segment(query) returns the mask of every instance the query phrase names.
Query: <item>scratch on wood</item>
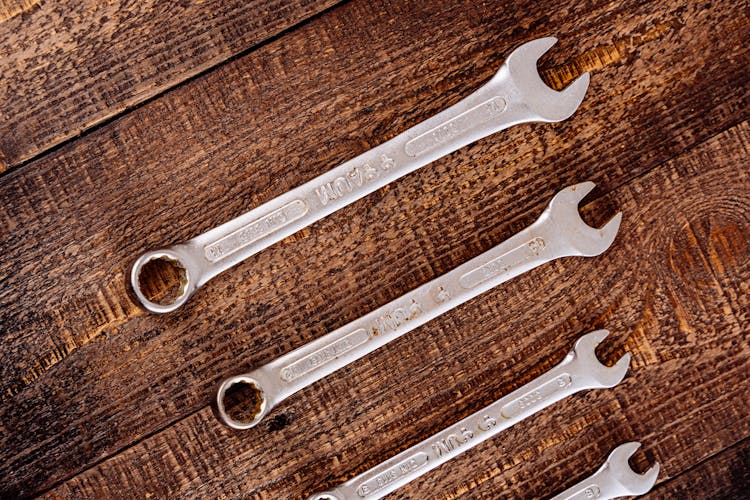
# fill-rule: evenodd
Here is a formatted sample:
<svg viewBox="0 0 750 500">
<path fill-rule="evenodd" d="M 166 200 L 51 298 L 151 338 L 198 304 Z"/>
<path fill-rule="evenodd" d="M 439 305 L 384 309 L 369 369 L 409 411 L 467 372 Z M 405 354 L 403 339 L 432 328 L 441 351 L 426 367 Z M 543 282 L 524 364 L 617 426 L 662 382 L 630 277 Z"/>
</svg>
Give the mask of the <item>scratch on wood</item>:
<svg viewBox="0 0 750 500">
<path fill-rule="evenodd" d="M 672 307 L 674 317 L 677 322 L 677 333 L 682 334 L 685 338 L 692 339 L 696 339 L 696 332 L 694 328 L 692 328 L 688 319 L 688 311 L 683 305 L 675 291 L 671 289 L 666 290 L 667 297 Z M 675 347 L 670 353 L 664 353 L 663 358 L 665 360 L 674 359 L 678 354 Z M 675 337 L 675 331 L 668 334 L 673 337 Z"/>
<path fill-rule="evenodd" d="M 672 20 L 655 24 L 650 28 L 641 33 L 631 35 L 615 41 L 609 45 L 600 45 L 573 58 L 569 62 L 557 67 L 540 71 L 541 77 L 554 89 L 561 90 L 584 72 L 592 72 L 618 63 L 629 58 L 638 47 L 661 38 L 666 34 L 680 29 L 684 24 L 676 18 Z"/>
<path fill-rule="evenodd" d="M 431 488 L 444 491 L 493 475 L 472 497 L 496 497 L 505 484 L 531 498 L 550 493 L 538 470 L 562 477 L 570 470 L 556 465 L 575 454 L 582 465 L 603 457 L 613 439 L 648 438 L 649 446 L 674 471 L 686 470 L 736 437 L 750 435 L 750 421 L 734 422 L 748 412 L 745 339 L 744 315 L 720 307 L 746 304 L 735 288 L 727 300 L 705 285 L 706 274 L 695 261 L 669 268 L 669 237 L 679 237 L 677 258 L 685 258 L 684 216 L 703 206 L 696 228 L 705 246 L 705 231 L 722 226 L 709 210 L 723 196 L 749 206 L 737 165 L 747 157 L 748 130 L 744 88 L 748 50 L 741 32 L 728 33 L 726 19 L 743 17 L 743 9 L 716 1 L 710 7 L 641 2 L 583 5 L 581 15 L 570 16 L 573 3 L 529 2 L 524 21 L 534 30 L 555 24 L 572 39 L 583 39 L 592 25 L 607 32 L 588 46 L 615 44 L 581 65 L 611 64 L 597 74 L 623 72 L 606 85 L 607 95 L 592 96 L 590 114 L 546 130 L 541 141 L 531 141 L 522 129 L 431 166 L 429 193 L 420 179 L 403 180 L 342 231 L 340 218 L 321 222 L 302 245 L 285 245 L 264 256 L 267 272 L 252 280 L 252 267 L 228 276 L 194 306 L 195 322 L 143 317 L 93 335 L 120 314 L 114 301 L 124 301 L 110 270 L 131 253 L 130 234 L 171 230 L 163 217 L 181 220 L 189 214 L 206 227 L 216 216 L 185 209 L 179 201 L 208 205 L 222 197 L 221 211 L 243 212 L 252 201 L 236 193 L 261 196 L 280 188 L 265 177 L 296 182 L 343 153 L 346 142 L 332 142 L 306 170 L 270 160 L 300 154 L 340 121 L 342 137 L 381 137 L 381 124 L 410 109 L 432 80 L 421 74 L 406 90 L 385 88 L 421 66 L 380 56 L 396 43 L 415 60 L 429 59 L 433 46 L 466 46 L 490 67 L 482 40 L 489 32 L 503 38 L 507 13 L 495 7 L 484 19 L 473 1 L 458 5 L 419 3 L 375 13 L 363 2 L 350 2 L 279 40 L 170 93 L 122 119 L 7 176 L 1 193 L 14 231 L 5 239 L 5 268 L 21 275 L 37 251 L 59 250 L 49 228 L 78 231 L 68 244 L 93 249 L 86 263 L 101 262 L 103 268 L 82 274 L 80 249 L 46 265 L 38 278 L 55 286 L 50 290 L 16 281 L 1 294 L 7 313 L 27 319 L 2 350 L 13 380 L 3 377 L 3 393 L 44 356 L 68 357 L 2 407 L 1 496 L 38 494 L 52 487 L 64 498 L 116 496 L 124 491 L 159 496 L 229 496 L 300 497 L 314 486 L 352 473 L 338 457 L 401 449 L 424 429 L 456 421 L 478 401 L 520 384 L 569 345 L 564 343 L 612 303 L 617 306 L 605 324 L 619 333 L 637 323 L 643 314 L 644 286 L 651 286 L 646 323 L 628 342 L 651 342 L 662 360 L 637 368 L 620 387 L 563 403 L 549 415 L 529 421 L 529 432 L 508 432 L 496 446 L 478 448 L 473 471 L 462 467 L 429 478 Z M 266 433 L 263 440 L 238 439 L 216 422 L 206 405 L 216 380 L 237 369 L 238 356 L 247 367 L 311 337 L 297 325 L 322 325 L 370 310 L 374 302 L 423 284 L 424 260 L 446 269 L 513 231 L 524 217 L 531 218 L 538 188 L 594 177 L 602 191 L 639 231 L 625 231 L 602 260 L 560 264 L 528 276 L 476 308 L 457 311 L 403 350 L 380 352 L 357 377 L 367 400 L 342 397 L 332 409 L 335 387 L 311 387 L 308 396 L 290 404 L 316 420 L 316 434 Z M 680 17 L 690 24 L 640 48 L 628 48 L 626 37 L 652 29 L 657 21 Z M 334 88 L 339 79 L 352 83 L 350 98 L 320 98 L 308 107 L 288 106 L 289 95 L 312 96 L 316 88 Z M 471 64 L 444 57 L 445 67 L 459 86 L 473 85 Z M 701 333 L 694 344 L 679 332 L 669 292 L 674 292 L 692 328 Z M 130 222 L 143 202 L 160 203 L 165 216 L 141 227 Z M 543 455 L 510 467 L 516 450 L 526 452 L 550 441 L 577 432 Z M 744 259 L 720 281 L 733 288 L 750 281 Z M 368 118 L 353 110 L 373 86 L 382 91 Z M 641 82 L 646 96 L 627 103 L 609 96 L 631 92 L 631 82 Z M 320 61 L 320 43 L 334 46 L 341 59 Z M 83 342 L 112 335 L 118 338 L 65 354 Z M 234 85 L 247 74 L 264 80 L 266 86 Z M 151 167 L 164 161 L 183 166 L 157 175 Z M 705 430 L 717 426 L 725 433 L 706 444 Z M 189 116 L 172 129 L 163 113 Z M 476 25 L 467 25 L 459 13 L 477 10 Z M 441 197 L 438 207 L 426 214 L 422 201 Z M 158 335 L 165 335 L 149 346 L 127 348 Z M 542 304 L 531 300 L 537 295 L 562 298 Z M 192 181 L 191 192 L 173 192 L 184 181 Z M 417 482 L 400 494 L 420 496 Z M 239 298 L 263 304 L 263 308 L 236 304 Z M 384 365 L 397 385 L 382 378 Z M 683 74 L 688 76 L 680 86 L 669 83 Z M 747 240 L 746 218 L 737 223 Z M 205 155 L 219 168 L 205 169 Z M 607 404 L 590 409 L 592 398 Z M 230 166 L 247 163 L 249 172 Z M 682 419 L 665 430 L 674 415 Z"/>
<path fill-rule="evenodd" d="M 95 321 L 85 332 L 78 334 L 67 329 L 62 332 L 62 343 L 57 345 L 49 352 L 38 360 L 21 376 L 19 381 L 10 385 L 0 397 L 0 402 L 4 402 L 17 394 L 30 384 L 40 378 L 58 363 L 69 356 L 78 349 L 90 343 L 104 340 L 104 334 L 109 330 L 116 328 L 133 318 L 145 314 L 145 311 L 134 304 L 127 295 L 122 284 L 126 279 L 120 272 L 115 279 L 104 287 L 96 291 L 94 299 L 88 295 L 62 310 L 55 312 L 59 319 L 58 324 L 64 325 L 66 321 L 66 316 L 73 315 L 78 311 Z"/>
<path fill-rule="evenodd" d="M 645 289 L 643 301 L 643 308 L 640 319 L 626 342 L 628 350 L 631 354 L 631 364 L 634 369 L 640 366 L 659 364 L 660 359 L 656 351 L 648 339 L 647 332 L 659 331 L 659 326 L 658 315 L 655 313 L 653 305 L 654 295 L 651 283 Z"/>
<path fill-rule="evenodd" d="M 709 235 L 709 259 L 712 266 L 718 275 L 726 275 L 735 271 L 741 264 L 741 256 L 746 256 L 750 251 L 748 248 L 748 240 L 743 237 L 743 232 L 739 226 L 733 221 L 712 229 Z"/>
</svg>

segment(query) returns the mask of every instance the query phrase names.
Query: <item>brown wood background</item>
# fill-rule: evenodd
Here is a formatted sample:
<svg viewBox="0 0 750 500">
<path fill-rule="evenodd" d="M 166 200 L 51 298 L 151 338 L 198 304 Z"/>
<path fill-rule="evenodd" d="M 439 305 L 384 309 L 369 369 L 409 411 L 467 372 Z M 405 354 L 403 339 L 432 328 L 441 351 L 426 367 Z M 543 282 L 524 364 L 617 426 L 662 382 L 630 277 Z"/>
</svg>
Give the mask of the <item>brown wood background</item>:
<svg viewBox="0 0 750 500">
<path fill-rule="evenodd" d="M 663 468 L 653 498 L 741 498 L 750 490 L 750 150 L 748 1 L 628 1 L 444 2 L 268 0 L 215 2 L 0 0 L 0 496 L 71 498 L 231 497 L 296 498 L 341 482 L 504 395 L 559 362 L 578 335 L 603 326 L 613 331 L 600 353 L 611 361 L 627 350 L 634 356 L 627 379 L 616 389 L 584 393 L 559 403 L 396 492 L 392 498 L 550 497 L 593 471 L 617 443 L 639 439 L 638 467 L 658 459 Z M 558 89 L 586 70 L 593 74 L 587 98 L 572 119 L 558 124 L 521 125 L 471 145 L 380 190 L 214 279 L 175 314 L 156 316 L 142 311 L 125 290 L 127 268 L 138 254 L 195 236 L 359 154 L 462 98 L 490 77 L 513 46 L 549 34 L 561 40 L 540 63 L 541 74 Z M 371 310 L 494 246 L 535 219 L 557 189 L 587 179 L 598 184 L 582 211 L 592 225 L 624 211 L 622 230 L 611 250 L 596 259 L 566 259 L 541 267 L 460 307 L 290 398 L 252 431 L 233 432 L 217 423 L 208 406 L 216 384 L 227 376 L 256 367 Z"/>
</svg>

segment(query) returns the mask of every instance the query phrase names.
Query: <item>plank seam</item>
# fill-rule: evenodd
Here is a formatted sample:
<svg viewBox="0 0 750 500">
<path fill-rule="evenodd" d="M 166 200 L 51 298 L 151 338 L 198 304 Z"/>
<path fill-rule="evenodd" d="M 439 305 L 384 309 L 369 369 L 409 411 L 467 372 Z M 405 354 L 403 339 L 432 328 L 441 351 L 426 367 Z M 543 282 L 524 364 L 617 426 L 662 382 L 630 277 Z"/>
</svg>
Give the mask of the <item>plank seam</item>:
<svg viewBox="0 0 750 500">
<path fill-rule="evenodd" d="M 147 434 L 110 454 L 102 457 L 98 460 L 91 463 L 86 467 L 55 482 L 47 488 L 35 492 L 33 496 L 40 496 L 49 492 L 57 488 L 61 485 L 116 456 L 136 446 L 150 438 L 185 420 L 206 409 L 210 405 L 205 405 L 190 412 Z M 711 141 L 716 137 L 723 134 L 732 129 L 739 127 L 750 122 L 750 120 L 744 119 L 713 134 L 702 141 L 693 145 L 690 149 L 678 152 L 669 158 L 640 174 L 632 177 L 606 192 L 602 192 L 597 196 L 592 198 L 588 201 L 587 205 L 591 204 L 604 197 L 610 193 L 621 189 L 637 181 L 650 172 L 662 167 L 677 158 Z M 732 447 L 730 446 L 716 453 L 720 453 Z M 688 469 L 673 477 L 677 477 L 690 469 Z"/>
<path fill-rule="evenodd" d="M 84 127 L 57 143 L 49 146 L 15 165 L 8 164 L 6 169 L 0 172 L 0 179 L 12 172 L 20 171 L 34 162 L 61 149 L 78 140 L 90 135 L 158 99 L 189 84 L 213 71 L 217 70 L 269 45 L 338 8 L 354 0 L 340 0 L 340 1 L 306 18 L 251 46 L 194 73 L 181 80 L 176 81 L 173 85 L 163 88 L 157 93 L 143 100 L 131 105 L 127 105 L 121 110 L 111 115 L 92 122 L 89 126 Z M 0 167 L 2 167 L 4 156 L 0 150 Z"/>
</svg>

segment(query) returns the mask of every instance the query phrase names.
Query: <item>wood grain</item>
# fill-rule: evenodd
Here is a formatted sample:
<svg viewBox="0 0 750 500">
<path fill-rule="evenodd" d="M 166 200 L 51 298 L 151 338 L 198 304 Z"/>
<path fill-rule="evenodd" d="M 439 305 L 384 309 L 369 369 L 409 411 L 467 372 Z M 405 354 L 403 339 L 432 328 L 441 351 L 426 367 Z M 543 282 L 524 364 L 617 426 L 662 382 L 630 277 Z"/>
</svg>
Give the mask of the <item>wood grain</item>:
<svg viewBox="0 0 750 500">
<path fill-rule="evenodd" d="M 27 12 L 40 3 L 39 0 L 2 0 L 0 3 L 0 22 Z"/>
<path fill-rule="evenodd" d="M 651 498 L 693 498 L 705 492 L 705 496 L 714 499 L 745 499 L 750 488 L 750 445 L 746 437 L 743 441 L 703 461 L 673 480 L 659 486 L 650 494 Z"/>
<path fill-rule="evenodd" d="M 734 383 L 747 354 L 747 180 L 747 124 L 748 84 L 747 7 L 740 4 L 536 3 L 523 10 L 466 2 L 447 5 L 389 2 L 376 9 L 359 1 L 342 5 L 254 51 L 193 80 L 0 179 L 0 326 L 4 340 L 0 353 L 0 494 L 31 494 L 59 485 L 59 495 L 211 495 L 280 494 L 335 483 L 504 394 L 558 360 L 578 333 L 607 324 L 639 356 L 644 380 L 666 368 L 673 378 L 686 369 L 698 397 L 722 396 L 716 412 L 725 429 L 688 452 L 681 441 L 670 477 L 747 434 L 741 381 Z M 557 88 L 587 69 L 593 72 L 590 92 L 576 116 L 561 124 L 518 127 L 475 144 L 389 186 L 213 280 L 178 313 L 166 316 L 145 315 L 124 291 L 126 267 L 140 252 L 191 237 L 307 180 L 451 104 L 489 78 L 513 45 L 550 33 L 551 26 L 561 41 L 541 63 L 542 74 Z M 586 179 L 599 183 L 589 215 L 605 217 L 624 207 L 637 237 L 598 261 L 563 262 L 542 268 L 381 350 L 364 369 L 345 369 L 279 408 L 266 427 L 235 435 L 220 427 L 205 408 L 219 379 L 260 364 L 353 319 L 486 250 L 533 220 L 557 188 Z M 665 439 L 638 412 L 633 423 L 618 415 L 622 398 L 645 405 L 631 379 L 618 393 L 583 397 L 604 404 L 563 433 L 538 441 L 519 429 L 506 448 L 519 460 L 556 444 L 547 467 L 571 480 L 563 459 L 577 453 L 579 471 L 607 454 L 614 438 L 657 439 L 646 451 L 667 458 Z M 494 465 L 471 484 L 471 492 L 541 491 L 537 462 L 497 462 L 505 455 L 489 448 L 482 452 Z M 711 418 L 708 404 L 681 420 L 666 406 L 652 417 L 679 430 Z M 431 476 L 441 491 L 461 493 L 469 482 L 436 473 Z M 689 367 L 708 351 L 706 379 Z M 653 343 L 665 324 L 681 335 Z M 643 199 L 659 209 L 641 224 Z M 680 154 L 692 167 L 662 164 Z M 700 214 L 683 230 L 682 212 Z M 716 135 L 697 158 L 692 149 Z M 576 453 L 582 432 L 590 446 Z M 642 257 L 637 268 L 624 248 Z M 596 419 L 613 418 L 615 432 Z M 663 275 L 652 279 L 651 259 Z M 734 220 L 726 211 L 737 198 Z M 506 477 L 511 463 L 522 472 Z M 547 418 L 568 423 L 553 410 Z"/>
<path fill-rule="evenodd" d="M 58 0 L 44 2 L 25 0 L 11 3 L 0 2 L 0 149 L 7 158 L 7 166 L 15 166 L 148 99 L 274 36 L 335 4 L 336 0 L 283 0 L 168 2 L 119 0 L 106 2 L 91 0 L 74 3 Z"/>
<path fill-rule="evenodd" d="M 591 221 L 600 218 L 617 205 L 626 215 L 617 243 L 604 257 L 588 260 L 572 259 L 532 272 L 436 320 L 374 353 L 367 365 L 343 370 L 345 375 L 330 377 L 292 397 L 272 414 L 293 420 L 277 431 L 261 427 L 245 433 L 231 432 L 218 425 L 208 408 L 198 412 L 61 485 L 53 494 L 71 498 L 128 491 L 132 484 L 159 497 L 238 496 L 298 498 L 336 484 L 488 404 L 558 362 L 581 331 L 609 327 L 613 333 L 602 350 L 602 359 L 615 360 L 625 349 L 633 355 L 627 380 L 612 390 L 591 391 L 568 399 L 468 452 L 395 493 L 392 498 L 417 498 L 425 491 L 438 498 L 495 498 L 503 492 L 529 498 L 551 495 L 591 473 L 615 445 L 628 440 L 642 440 L 646 462 L 660 461 L 662 483 L 750 434 L 749 325 L 737 316 L 742 310 L 724 295 L 719 282 L 725 275 L 750 280 L 750 170 L 741 167 L 750 144 L 750 126 L 745 122 L 664 166 L 627 183 L 585 207 Z M 722 233 L 738 249 L 734 265 L 720 269 L 703 252 L 698 240 L 716 250 L 716 244 L 696 226 Z M 728 173 L 740 172 L 736 183 L 727 184 Z M 644 282 L 642 263 L 648 262 L 650 279 Z M 209 473 L 219 464 L 222 474 Z"/>
</svg>

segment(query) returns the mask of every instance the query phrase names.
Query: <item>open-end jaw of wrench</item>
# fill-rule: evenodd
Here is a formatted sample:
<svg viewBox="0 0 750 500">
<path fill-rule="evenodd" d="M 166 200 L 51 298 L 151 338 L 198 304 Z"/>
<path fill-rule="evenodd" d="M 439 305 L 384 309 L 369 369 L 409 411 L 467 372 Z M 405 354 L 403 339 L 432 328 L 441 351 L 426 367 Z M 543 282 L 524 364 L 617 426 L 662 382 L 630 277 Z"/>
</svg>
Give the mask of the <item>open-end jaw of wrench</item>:
<svg viewBox="0 0 750 500">
<path fill-rule="evenodd" d="M 595 348 L 608 334 L 608 330 L 597 330 L 581 337 L 563 361 L 546 373 L 492 404 L 329 491 L 312 495 L 308 500 L 325 500 L 376 499 L 381 498 L 467 450 L 539 411 L 573 394 L 586 389 L 614 387 L 623 379 L 629 366 L 630 357 L 628 352 L 611 367 L 604 366 L 595 355 Z"/>
<path fill-rule="evenodd" d="M 590 227 L 582 220 L 578 211 L 578 204 L 594 187 L 593 182 L 584 182 L 564 189 L 556 194 L 542 214 L 533 224 L 492 249 L 354 321 L 300 347 L 249 373 L 226 379 L 219 387 L 214 405 L 215 414 L 223 422 L 236 429 L 252 428 L 278 403 L 300 390 L 453 308 L 504 282 L 544 263 L 564 256 L 594 256 L 603 252 L 611 245 L 619 228 L 621 217 L 619 213 L 600 229 Z M 244 384 L 249 387 L 258 403 L 253 416 L 241 419 L 232 417 L 227 413 L 224 402 L 227 392 L 236 384 Z"/>
<path fill-rule="evenodd" d="M 556 496 L 551 500 L 584 500 L 594 498 L 600 500 L 612 499 L 627 496 L 642 495 L 651 490 L 658 477 L 660 467 L 657 462 L 643 474 L 639 474 L 632 470 L 629 463 L 629 459 L 641 445 L 637 442 L 629 442 L 621 445 L 613 450 L 604 464 L 594 474 Z"/>
<path fill-rule="evenodd" d="M 465 99 L 380 145 L 296 188 L 240 216 L 186 242 L 164 249 L 147 252 L 136 260 L 131 270 L 131 283 L 133 291 L 145 308 L 152 312 L 163 313 L 177 309 L 201 286 L 213 277 L 258 252 L 397 179 L 441 157 L 490 134 L 524 122 L 556 122 L 566 119 L 575 112 L 584 97 L 590 79 L 587 72 L 559 93 L 548 87 L 537 74 L 537 60 L 557 41 L 554 37 L 532 40 L 514 50 L 491 80 Z M 153 260 L 165 260 L 177 268 L 181 275 L 181 288 L 171 303 L 152 302 L 142 291 L 139 277 L 144 265 Z"/>
</svg>

